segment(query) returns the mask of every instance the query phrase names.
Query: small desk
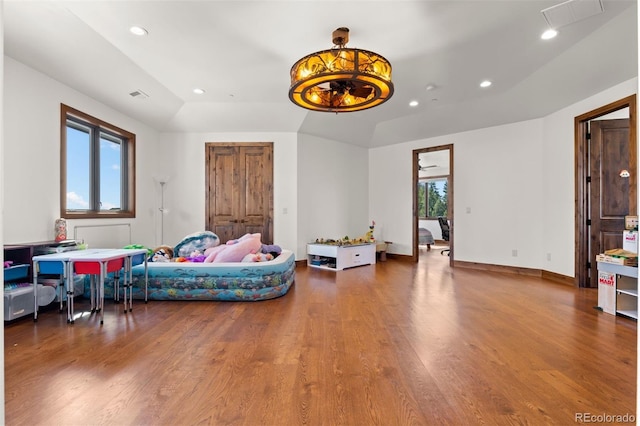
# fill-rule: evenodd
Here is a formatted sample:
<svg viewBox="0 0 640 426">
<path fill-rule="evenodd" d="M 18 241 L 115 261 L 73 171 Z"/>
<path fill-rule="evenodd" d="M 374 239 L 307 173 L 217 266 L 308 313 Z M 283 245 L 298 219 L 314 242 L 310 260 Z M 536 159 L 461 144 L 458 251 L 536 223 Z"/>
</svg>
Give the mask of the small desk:
<svg viewBox="0 0 640 426">
<path fill-rule="evenodd" d="M 147 296 L 148 283 L 147 278 L 147 262 L 146 249 L 88 249 L 33 257 L 34 297 L 35 302 L 34 321 L 37 321 L 37 277 L 39 273 L 58 274 L 62 276 L 67 290 L 67 322 L 74 323 L 74 310 L 73 299 L 74 295 L 73 272 L 99 275 L 99 284 L 96 288 L 96 308 L 101 311 L 101 325 L 103 321 L 104 291 L 104 278 L 108 272 L 115 272 L 116 276 L 114 297 L 117 297 L 119 279 L 117 275 L 121 269 L 125 269 L 123 282 L 125 293 L 125 312 L 127 312 L 127 290 L 129 290 L 128 306 L 130 312 L 132 305 L 132 267 L 143 262 L 145 266 L 145 301 Z M 92 286 L 92 311 L 94 307 L 94 294 Z"/>
</svg>

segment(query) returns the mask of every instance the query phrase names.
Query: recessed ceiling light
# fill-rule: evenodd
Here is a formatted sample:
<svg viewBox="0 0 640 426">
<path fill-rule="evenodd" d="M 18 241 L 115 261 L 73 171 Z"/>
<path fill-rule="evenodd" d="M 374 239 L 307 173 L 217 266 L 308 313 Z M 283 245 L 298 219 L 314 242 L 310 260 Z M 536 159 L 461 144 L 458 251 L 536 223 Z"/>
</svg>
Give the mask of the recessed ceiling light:
<svg viewBox="0 0 640 426">
<path fill-rule="evenodd" d="M 137 26 L 133 26 L 129 29 L 132 34 L 140 36 L 143 36 L 148 34 L 148 31 L 145 29 L 141 27 Z"/>
<path fill-rule="evenodd" d="M 488 80 L 487 80 L 480 82 L 480 87 L 485 88 L 486 88 L 492 85 L 492 82 Z"/>
<path fill-rule="evenodd" d="M 552 39 L 552 38 L 556 37 L 558 33 L 556 30 L 552 29 L 548 29 L 541 35 L 541 39 L 546 40 Z"/>
<path fill-rule="evenodd" d="M 409 106 L 414 107 L 418 106 L 419 104 L 420 103 L 416 100 L 412 100 L 411 102 L 410 100 Z"/>
<path fill-rule="evenodd" d="M 194 90 L 193 88 L 193 93 L 200 95 L 205 93 L 205 90 L 204 90 L 200 88 L 195 88 Z"/>
<path fill-rule="evenodd" d="M 435 84 L 428 84 L 425 89 L 428 91 L 431 91 L 435 89 L 436 88 Z"/>
</svg>

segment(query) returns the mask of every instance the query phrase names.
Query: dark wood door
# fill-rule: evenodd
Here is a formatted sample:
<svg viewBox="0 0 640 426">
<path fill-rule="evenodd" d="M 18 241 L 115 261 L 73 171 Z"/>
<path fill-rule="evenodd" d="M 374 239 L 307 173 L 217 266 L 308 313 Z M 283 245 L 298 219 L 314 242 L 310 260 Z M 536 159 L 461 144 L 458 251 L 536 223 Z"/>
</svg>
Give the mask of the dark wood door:
<svg viewBox="0 0 640 426">
<path fill-rule="evenodd" d="M 597 264 L 595 260 L 596 255 L 609 249 L 622 248 L 625 215 L 637 215 L 636 200 L 636 148 L 635 143 L 630 143 L 629 132 L 629 119 L 591 121 L 590 125 L 589 162 L 591 184 L 590 185 L 590 271 L 589 287 L 597 287 Z M 630 172 L 630 177 L 621 177 L 621 170 L 626 170 Z"/>
<path fill-rule="evenodd" d="M 207 229 L 217 234 L 223 243 L 231 239 L 238 238 L 247 233 L 261 233 L 261 241 L 266 244 L 273 244 L 273 143 L 232 143 L 226 144 L 208 143 L 206 147 L 207 151 L 207 198 L 206 207 Z"/>
</svg>

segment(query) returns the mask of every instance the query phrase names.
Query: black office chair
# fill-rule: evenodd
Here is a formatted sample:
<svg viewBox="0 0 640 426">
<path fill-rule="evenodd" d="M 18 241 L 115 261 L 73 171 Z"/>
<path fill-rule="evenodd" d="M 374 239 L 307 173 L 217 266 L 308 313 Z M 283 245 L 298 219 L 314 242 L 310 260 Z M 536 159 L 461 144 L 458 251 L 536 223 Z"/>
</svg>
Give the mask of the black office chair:
<svg viewBox="0 0 640 426">
<path fill-rule="evenodd" d="M 438 221 L 442 232 L 442 236 L 443 240 L 449 242 L 450 236 L 450 229 L 448 221 L 446 217 L 438 217 Z M 450 253 L 450 249 L 449 248 L 441 250 L 441 254 L 444 254 L 446 252 L 449 257 Z"/>
</svg>

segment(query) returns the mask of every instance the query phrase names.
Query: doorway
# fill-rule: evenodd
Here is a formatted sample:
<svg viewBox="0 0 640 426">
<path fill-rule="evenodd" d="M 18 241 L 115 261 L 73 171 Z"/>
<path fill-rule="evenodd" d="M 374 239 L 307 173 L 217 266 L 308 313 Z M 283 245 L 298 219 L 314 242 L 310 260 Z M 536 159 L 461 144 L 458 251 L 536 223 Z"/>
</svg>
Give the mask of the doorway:
<svg viewBox="0 0 640 426">
<path fill-rule="evenodd" d="M 622 235 L 625 215 L 637 215 L 637 173 L 636 108 L 636 94 L 584 114 L 575 118 L 575 183 L 576 187 L 575 228 L 576 249 L 575 256 L 575 286 L 580 287 L 597 287 L 597 265 L 594 257 L 608 249 L 622 247 Z M 630 172 L 628 176 L 621 170 L 626 170 Z"/>
<path fill-rule="evenodd" d="M 247 233 L 260 233 L 262 243 L 273 244 L 273 143 L 268 142 L 255 143 L 207 143 L 205 147 L 206 151 L 206 229 L 215 233 L 223 243 L 229 240 L 238 238 Z"/>
<path fill-rule="evenodd" d="M 454 235 L 453 212 L 454 177 L 453 172 L 453 144 L 413 150 L 413 232 L 412 257 L 414 262 L 418 262 L 420 251 L 420 230 L 429 230 L 436 240 L 442 240 L 440 227 L 437 216 L 445 216 L 449 222 L 449 252 L 444 254 L 449 254 L 449 265 L 453 266 L 454 253 L 453 248 Z M 447 207 L 441 208 L 443 202 Z"/>
</svg>

